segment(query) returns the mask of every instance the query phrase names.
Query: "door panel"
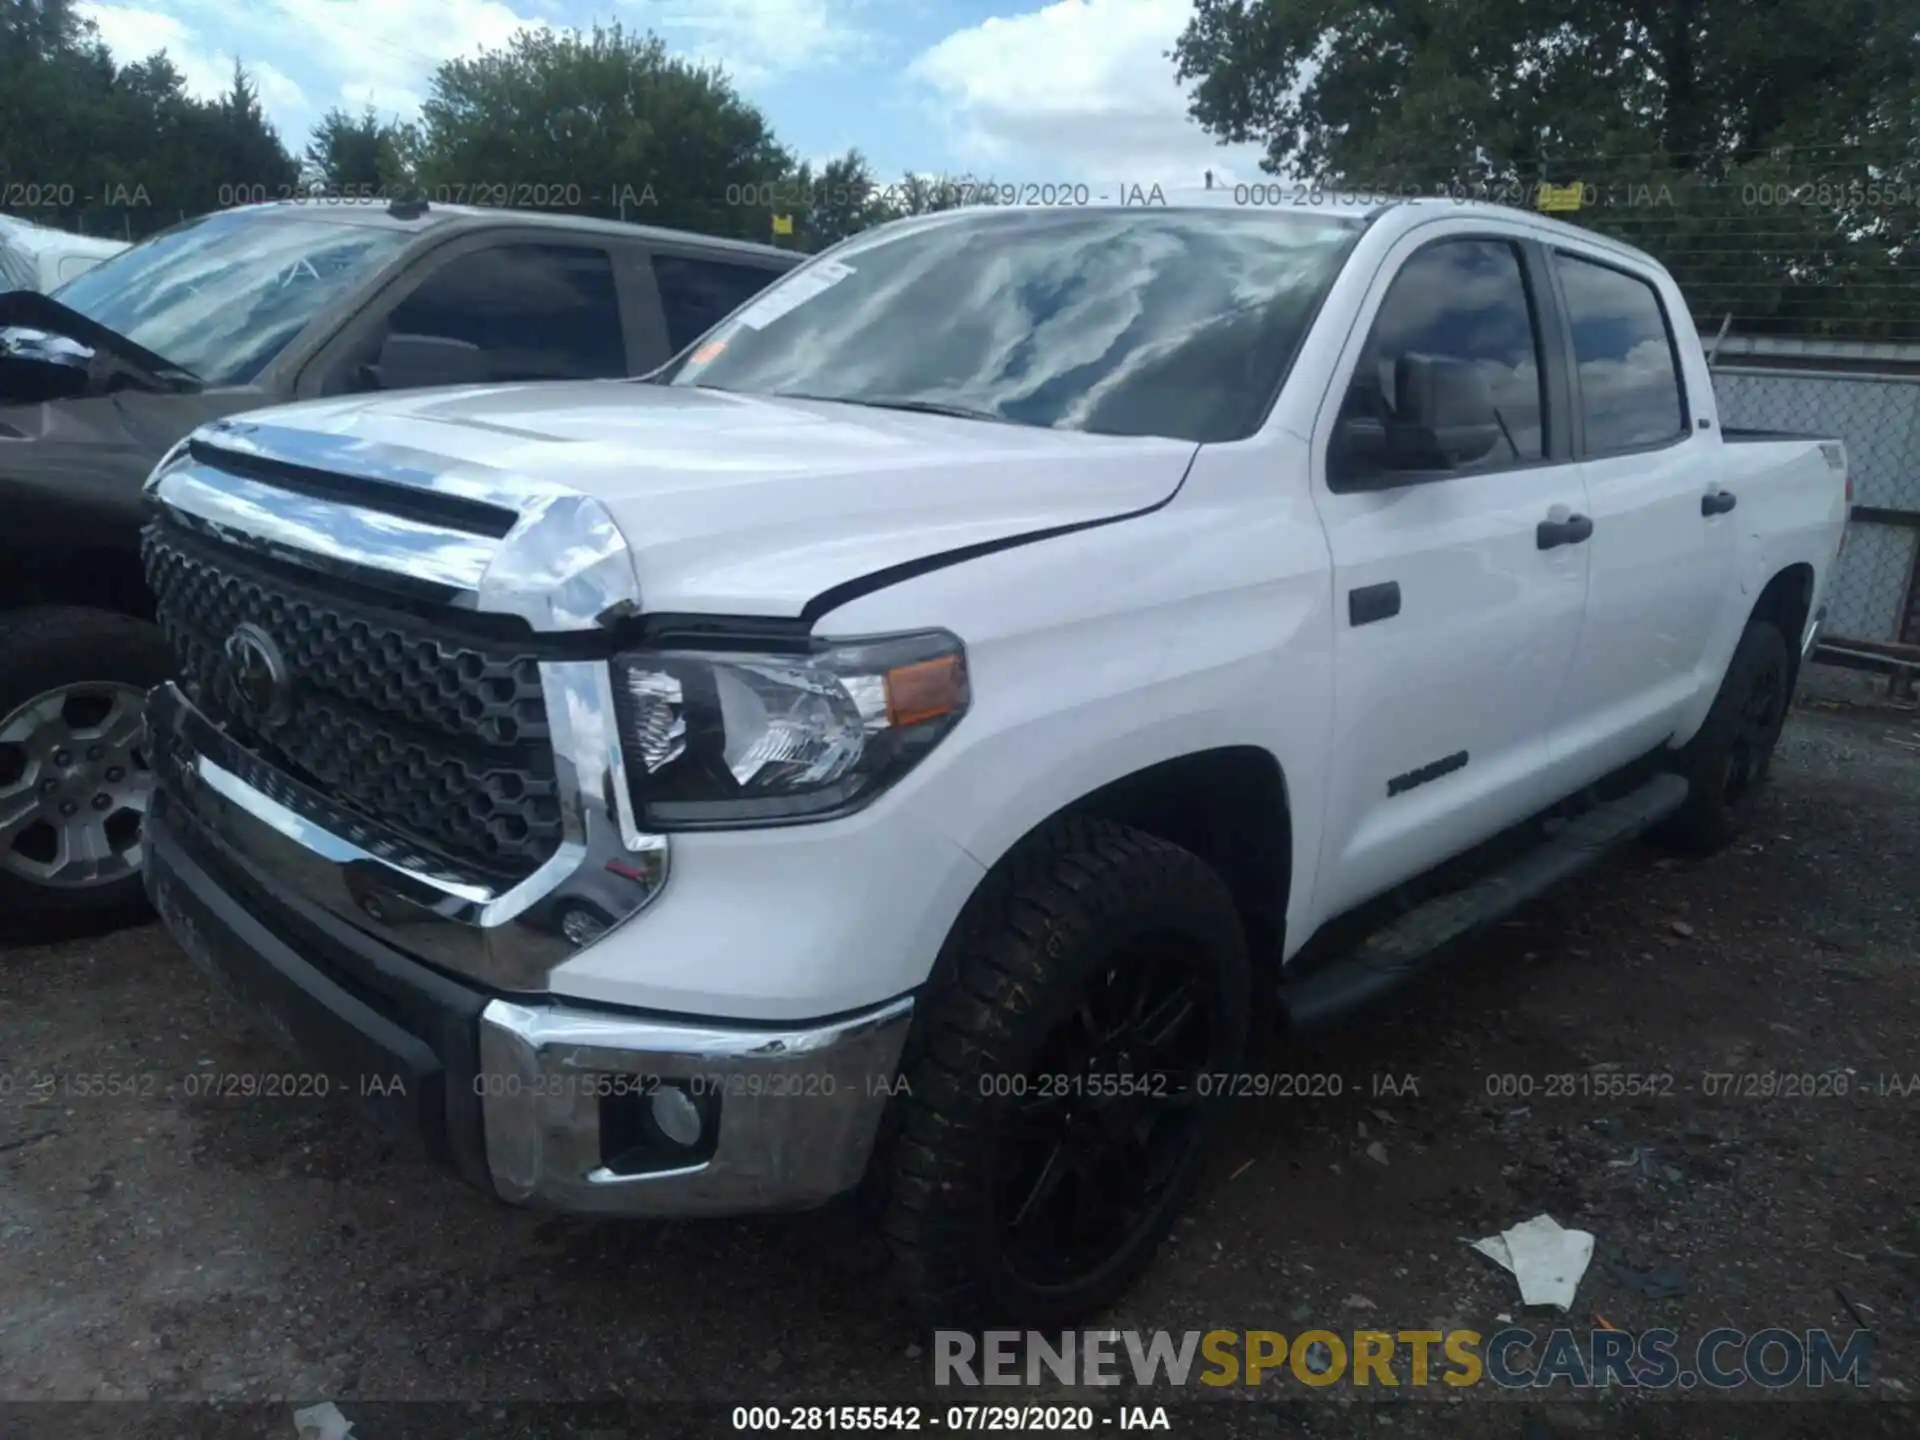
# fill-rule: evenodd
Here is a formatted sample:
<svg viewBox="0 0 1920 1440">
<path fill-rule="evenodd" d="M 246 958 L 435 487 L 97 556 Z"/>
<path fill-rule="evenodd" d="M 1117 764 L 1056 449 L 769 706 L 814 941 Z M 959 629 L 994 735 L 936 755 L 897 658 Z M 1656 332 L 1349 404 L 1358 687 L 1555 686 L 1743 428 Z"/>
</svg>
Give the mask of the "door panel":
<svg viewBox="0 0 1920 1440">
<path fill-rule="evenodd" d="M 1540 806 L 1545 733 L 1577 639 L 1587 580 L 1585 545 L 1537 549 L 1536 528 L 1554 502 L 1576 512 L 1583 506 L 1577 469 L 1558 466 L 1467 477 L 1380 495 L 1328 496 L 1323 505 L 1336 585 L 1335 744 L 1321 867 L 1325 898 L 1315 907 L 1329 917 L 1501 829 Z M 1400 587 L 1399 614 L 1355 627 L 1347 614 L 1350 591 L 1391 581 Z"/>
<path fill-rule="evenodd" d="M 1325 919 L 1482 840 L 1541 806 L 1547 734 L 1578 637 L 1585 599 L 1588 545 L 1576 542 L 1542 548 L 1541 522 L 1585 514 L 1584 482 L 1564 434 L 1565 411 L 1539 346 L 1538 268 L 1527 269 L 1521 247 L 1506 239 L 1464 235 L 1408 246 L 1389 261 L 1361 322 L 1366 331 L 1333 414 L 1322 416 L 1330 470 L 1314 486 L 1332 557 L 1336 615 L 1335 730 L 1314 912 Z M 1342 426 L 1362 426 L 1370 457 L 1412 453 L 1382 433 L 1409 422 L 1400 358 L 1409 354 L 1470 363 L 1486 377 L 1503 439 L 1486 457 L 1406 476 L 1352 473 L 1337 436 Z"/>
<path fill-rule="evenodd" d="M 1553 261 L 1571 341 L 1585 484 L 1595 526 L 1585 622 L 1551 741 L 1555 786 L 1570 791 L 1661 744 L 1702 683 L 1702 664 L 1727 594 L 1738 587 L 1735 513 L 1702 502 L 1719 491 L 1716 436 L 1696 430 L 1690 418 L 1679 353 L 1654 279 L 1556 251 Z"/>
</svg>

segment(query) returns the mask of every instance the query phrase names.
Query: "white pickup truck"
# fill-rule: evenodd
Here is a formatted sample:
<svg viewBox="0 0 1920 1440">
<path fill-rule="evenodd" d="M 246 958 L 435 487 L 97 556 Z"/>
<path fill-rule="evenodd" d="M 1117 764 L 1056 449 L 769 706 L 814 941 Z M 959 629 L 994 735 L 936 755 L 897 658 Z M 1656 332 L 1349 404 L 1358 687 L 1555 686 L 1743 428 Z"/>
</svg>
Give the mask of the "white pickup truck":
<svg viewBox="0 0 1920 1440">
<path fill-rule="evenodd" d="M 1348 209 L 1121 208 L 964 210 L 874 229 L 793 271 L 648 380 L 467 388 L 295 405 L 205 425 L 152 472 L 144 559 L 181 676 L 151 694 L 147 889 L 181 945 L 319 1076 L 415 1131 L 460 1174 L 508 1201 L 581 1212 L 692 1216 L 811 1207 L 853 1190 L 874 1198 L 913 1299 L 936 1322 L 1059 1322 L 1111 1300 L 1151 1258 L 1275 1017 L 1305 1026 L 1382 992 L 1462 933 L 1655 825 L 1701 848 L 1725 843 L 1764 777 L 1842 538 L 1849 481 L 1837 441 L 1726 433 L 1681 293 L 1647 255 L 1538 215 L 1437 201 Z M 1331 920 L 1394 915 L 1344 948 L 1306 947 Z"/>
</svg>

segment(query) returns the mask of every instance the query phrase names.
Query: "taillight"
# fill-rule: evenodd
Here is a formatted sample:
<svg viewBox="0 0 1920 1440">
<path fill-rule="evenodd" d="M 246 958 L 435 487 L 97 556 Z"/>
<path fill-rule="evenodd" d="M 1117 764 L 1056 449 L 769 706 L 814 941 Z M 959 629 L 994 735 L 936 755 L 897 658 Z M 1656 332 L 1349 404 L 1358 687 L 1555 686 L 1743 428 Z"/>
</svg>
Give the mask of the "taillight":
<svg viewBox="0 0 1920 1440">
<path fill-rule="evenodd" d="M 1854 491 L 1853 478 L 1850 473 L 1846 476 L 1845 487 L 1845 497 L 1848 504 L 1852 504 Z"/>
</svg>

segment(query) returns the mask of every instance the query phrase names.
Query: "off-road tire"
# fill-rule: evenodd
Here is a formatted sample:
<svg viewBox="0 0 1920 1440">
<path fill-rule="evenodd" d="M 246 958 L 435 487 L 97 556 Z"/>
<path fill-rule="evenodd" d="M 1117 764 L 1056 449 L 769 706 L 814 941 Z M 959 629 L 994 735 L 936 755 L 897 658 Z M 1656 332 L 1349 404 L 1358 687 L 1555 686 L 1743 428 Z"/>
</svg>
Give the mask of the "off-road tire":
<svg viewBox="0 0 1920 1440">
<path fill-rule="evenodd" d="M 1754 620 L 1744 630 L 1709 713 L 1696 735 L 1679 751 L 1673 768 L 1689 781 L 1689 799 L 1662 829 L 1662 837 L 1689 853 L 1708 855 L 1725 848 L 1745 826 L 1769 773 L 1773 752 L 1790 705 L 1794 671 L 1788 640 L 1776 626 L 1765 620 Z M 1757 717 L 1756 710 L 1764 704 L 1766 714 Z"/>
<path fill-rule="evenodd" d="M 1206 1134 L 1218 1118 L 1217 1100 L 1197 1101 L 1193 1144 L 1134 1239 L 1082 1285 L 1042 1289 L 1028 1284 L 1001 1261 L 992 1214 L 992 1157 L 997 1114 L 1012 1102 L 989 1092 L 995 1076 L 1024 1075 L 1042 1041 L 1071 1009 L 1096 968 L 1141 936 L 1173 932 L 1197 942 L 1195 971 L 1224 1019 L 1209 1031 L 1221 1069 L 1237 1069 L 1244 1063 L 1251 1010 L 1249 962 L 1244 932 L 1225 881 L 1196 855 L 1156 837 L 1109 822 L 1075 818 L 1033 836 L 985 881 L 950 936 L 921 1005 L 902 1065 L 910 1092 L 900 1095 L 880 1163 L 884 1210 L 882 1223 L 907 1299 L 929 1327 L 1065 1324 L 1107 1305 L 1147 1266 L 1194 1184 Z"/>
</svg>

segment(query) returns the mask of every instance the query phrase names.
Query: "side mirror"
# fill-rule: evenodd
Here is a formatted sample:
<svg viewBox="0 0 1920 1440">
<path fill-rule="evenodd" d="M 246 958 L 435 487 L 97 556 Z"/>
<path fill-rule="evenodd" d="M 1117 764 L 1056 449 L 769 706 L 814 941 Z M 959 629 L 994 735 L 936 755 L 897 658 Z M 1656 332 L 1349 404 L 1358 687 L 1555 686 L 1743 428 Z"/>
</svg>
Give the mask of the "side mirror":
<svg viewBox="0 0 1920 1440">
<path fill-rule="evenodd" d="M 1474 363 L 1448 357 L 1408 354 L 1398 358 L 1395 371 L 1396 413 L 1388 431 L 1388 448 L 1405 468 L 1450 470 L 1482 460 L 1500 443 L 1502 432 L 1489 383 L 1481 370 Z"/>
<path fill-rule="evenodd" d="M 469 342 L 443 337 L 389 333 L 383 341 L 376 364 L 368 368 L 374 382 L 382 391 L 481 383 L 487 379 L 485 360 L 479 347 Z"/>
</svg>

